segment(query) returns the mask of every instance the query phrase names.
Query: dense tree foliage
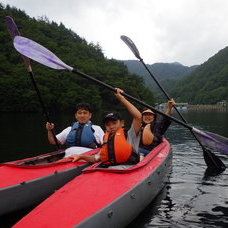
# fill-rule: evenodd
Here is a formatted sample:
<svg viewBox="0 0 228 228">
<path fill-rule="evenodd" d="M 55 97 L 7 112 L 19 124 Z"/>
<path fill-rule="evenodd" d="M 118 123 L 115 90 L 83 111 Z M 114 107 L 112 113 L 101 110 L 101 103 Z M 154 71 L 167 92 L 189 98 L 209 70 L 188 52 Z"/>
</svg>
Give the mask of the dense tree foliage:
<svg viewBox="0 0 228 228">
<path fill-rule="evenodd" d="M 35 92 L 20 56 L 13 47 L 12 41 L 6 28 L 4 21 L 6 15 L 13 17 L 20 31 L 21 35 L 31 39 L 41 44 L 46 47 L 68 64 L 75 67 L 81 71 L 93 76 L 102 81 L 115 87 L 119 87 L 129 94 L 142 100 L 149 104 L 153 104 L 153 95 L 144 85 L 140 77 L 129 73 L 126 66 L 122 63 L 113 59 L 108 59 L 103 55 L 101 46 L 89 43 L 83 38 L 79 37 L 75 32 L 67 28 L 61 23 L 50 22 L 47 17 L 42 17 L 37 20 L 28 16 L 25 12 L 7 5 L 6 7 L 0 4 L 0 100 L 0 111 L 37 111 L 41 109 Z M 44 101 L 49 110 L 60 110 L 73 109 L 76 103 L 81 102 L 90 102 L 95 110 L 105 109 L 108 110 L 120 108 L 112 92 L 76 75 L 63 71 L 59 71 L 53 70 L 32 61 L 32 66 L 36 81 Z"/>
<path fill-rule="evenodd" d="M 187 102 L 190 104 L 215 104 L 220 101 L 224 100 L 228 100 L 228 47 L 226 47 L 208 60 L 208 61 L 199 66 L 195 66 L 187 67 L 177 63 L 156 63 L 151 65 L 147 65 L 150 70 L 156 77 L 164 89 L 169 93 L 171 97 L 175 98 L 177 102 Z M 156 102 L 164 102 L 164 96 L 159 89 L 155 83 L 151 78 L 148 73 L 139 61 L 133 60 L 129 60 L 127 61 L 123 61 L 128 67 L 129 71 L 138 75 L 142 76 L 145 81 L 146 85 L 152 89 L 155 94 Z"/>
<path fill-rule="evenodd" d="M 179 99 L 176 100 L 183 102 L 187 102 L 191 104 L 214 104 L 222 100 L 228 100 L 228 46 L 220 51 L 203 64 L 198 67 L 193 73 L 180 80 L 177 84 L 175 89 L 171 93 Z"/>
<path fill-rule="evenodd" d="M 173 62 L 175 63 L 161 63 L 147 64 L 147 66 L 150 70 L 150 71 L 154 73 L 160 81 L 168 79 L 179 79 L 189 74 L 194 71 L 197 67 L 197 65 L 189 67 L 187 66 L 185 66 L 177 62 Z M 146 78 L 146 76 L 148 73 L 147 71 L 139 61 L 135 60 L 123 60 L 124 64 L 127 65 L 128 68 L 131 73 L 134 73 Z"/>
</svg>

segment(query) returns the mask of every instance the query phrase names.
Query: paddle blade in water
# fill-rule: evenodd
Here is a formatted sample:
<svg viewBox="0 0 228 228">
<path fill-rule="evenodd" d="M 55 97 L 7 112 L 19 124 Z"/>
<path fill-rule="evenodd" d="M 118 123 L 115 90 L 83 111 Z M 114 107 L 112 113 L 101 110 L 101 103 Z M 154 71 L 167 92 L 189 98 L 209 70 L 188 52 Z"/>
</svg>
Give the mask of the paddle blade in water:
<svg viewBox="0 0 228 228">
<path fill-rule="evenodd" d="M 131 50 L 136 57 L 137 58 L 140 60 L 142 60 L 142 58 L 141 58 L 138 50 L 136 46 L 132 40 L 128 37 L 124 35 L 123 35 L 120 37 Z"/>
<path fill-rule="evenodd" d="M 213 149 L 225 154 L 228 154 L 228 139 L 222 136 L 209 132 L 205 131 L 201 131 L 195 128 L 192 129 L 192 130 L 199 139 L 200 139 L 201 143 Z"/>
<path fill-rule="evenodd" d="M 17 51 L 23 55 L 38 62 L 51 68 L 60 70 L 61 69 L 65 69 L 71 71 L 74 69 L 63 62 L 55 55 L 50 51 L 41 45 L 27 38 L 20 36 L 16 36 L 14 39 L 14 46 Z"/>
<path fill-rule="evenodd" d="M 219 173 L 225 170 L 226 168 L 226 167 L 220 159 L 214 154 L 209 150 L 205 148 L 203 148 L 203 153 L 204 159 L 207 165 L 208 169 L 208 170 L 212 171 L 213 169 L 213 172 L 217 172 Z"/>
</svg>

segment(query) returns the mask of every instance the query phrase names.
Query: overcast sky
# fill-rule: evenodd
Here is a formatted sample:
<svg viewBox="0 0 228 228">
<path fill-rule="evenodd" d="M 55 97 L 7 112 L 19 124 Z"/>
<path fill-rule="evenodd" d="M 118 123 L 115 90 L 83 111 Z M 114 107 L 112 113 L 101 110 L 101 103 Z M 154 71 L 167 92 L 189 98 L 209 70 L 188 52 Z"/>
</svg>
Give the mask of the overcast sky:
<svg viewBox="0 0 228 228">
<path fill-rule="evenodd" d="M 81 37 L 95 44 L 99 43 L 106 57 L 122 60 L 131 59 L 136 59 L 131 51 L 120 39 L 120 35 L 126 35 L 132 39 L 138 48 L 141 56 L 148 65 L 157 62 L 179 62 L 185 65 L 190 66 L 196 64 L 201 64 L 220 50 L 226 47 L 228 43 L 228 0 L 7 0 L 0 0 L 4 5 L 8 4 L 24 11 L 30 16 L 37 18 L 43 16 L 47 16 L 50 21 L 54 21 L 58 23 L 62 22 L 67 28 L 71 29 Z"/>
</svg>

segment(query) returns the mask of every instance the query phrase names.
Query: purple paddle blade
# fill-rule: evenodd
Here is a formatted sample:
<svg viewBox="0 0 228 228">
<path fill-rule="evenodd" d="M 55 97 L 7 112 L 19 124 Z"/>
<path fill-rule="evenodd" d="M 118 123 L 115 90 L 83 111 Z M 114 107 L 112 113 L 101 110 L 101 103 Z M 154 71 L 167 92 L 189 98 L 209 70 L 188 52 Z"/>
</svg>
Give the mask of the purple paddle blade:
<svg viewBox="0 0 228 228">
<path fill-rule="evenodd" d="M 142 60 L 142 58 L 141 58 L 138 50 L 136 46 L 132 40 L 128 37 L 124 35 L 120 35 L 122 36 L 120 37 L 130 49 L 136 57 L 137 58 L 140 60 Z"/>
<path fill-rule="evenodd" d="M 14 39 L 15 36 L 20 36 L 20 33 L 13 19 L 14 18 L 9 17 L 11 16 L 6 16 L 5 18 L 5 22 L 9 33 L 10 33 L 11 38 Z"/>
<path fill-rule="evenodd" d="M 14 21 L 10 16 L 6 16 L 5 19 L 5 23 L 7 27 L 7 29 L 12 39 L 13 40 L 14 40 L 15 36 L 20 36 L 20 33 L 17 26 Z M 21 57 L 22 57 L 26 68 L 28 72 L 31 72 L 32 70 L 30 64 L 30 59 L 25 56 L 21 55 Z"/>
<path fill-rule="evenodd" d="M 222 153 L 227 154 L 228 154 L 228 139 L 222 136 L 209 132 L 205 131 L 201 131 L 195 128 L 192 128 L 193 132 L 196 134 L 197 138 L 199 138 L 201 142 L 201 143 L 205 145 Z"/>
<path fill-rule="evenodd" d="M 63 62 L 54 54 L 50 51 L 41 45 L 27 38 L 20 36 L 16 36 L 14 39 L 14 46 L 17 51 L 23 55 L 26 56 L 31 59 L 51 68 L 60 70 L 61 69 L 65 69 L 71 71 L 74 69 Z"/>
</svg>

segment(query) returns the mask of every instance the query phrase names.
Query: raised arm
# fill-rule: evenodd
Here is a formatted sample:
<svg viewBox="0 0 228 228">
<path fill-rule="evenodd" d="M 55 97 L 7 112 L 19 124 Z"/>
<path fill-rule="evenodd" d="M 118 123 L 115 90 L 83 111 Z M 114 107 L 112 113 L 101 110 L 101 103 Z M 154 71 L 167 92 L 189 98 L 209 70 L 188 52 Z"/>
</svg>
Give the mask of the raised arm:
<svg viewBox="0 0 228 228">
<path fill-rule="evenodd" d="M 172 99 L 168 101 L 167 104 L 167 109 L 165 114 L 170 115 L 173 113 L 173 106 L 177 103 L 175 103 L 174 99 Z"/>
<path fill-rule="evenodd" d="M 137 135 L 139 131 L 141 126 L 142 116 L 139 110 L 131 103 L 121 94 L 124 91 L 116 87 L 116 91 L 115 95 L 118 100 L 128 111 L 133 118 L 133 120 L 132 124 L 136 133 Z"/>
</svg>

